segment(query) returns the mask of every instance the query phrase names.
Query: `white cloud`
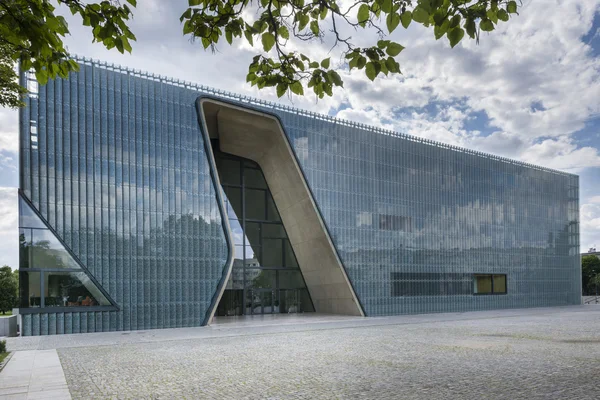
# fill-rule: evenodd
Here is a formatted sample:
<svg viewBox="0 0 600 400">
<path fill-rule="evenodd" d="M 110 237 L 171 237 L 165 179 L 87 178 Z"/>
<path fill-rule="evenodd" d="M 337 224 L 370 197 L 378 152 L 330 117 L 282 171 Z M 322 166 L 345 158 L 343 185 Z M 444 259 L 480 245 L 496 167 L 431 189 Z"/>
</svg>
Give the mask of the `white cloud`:
<svg viewBox="0 0 600 400">
<path fill-rule="evenodd" d="M 0 188 L 0 265 L 9 265 L 14 269 L 18 268 L 18 205 L 17 188 Z"/>
<path fill-rule="evenodd" d="M 17 152 L 18 148 L 18 111 L 6 108 L 0 108 L 0 151 L 4 150 L 12 152 Z M 0 159 L 0 165 L 5 163 Z"/>
<path fill-rule="evenodd" d="M 580 210 L 580 219 L 581 221 L 580 226 L 581 236 L 580 241 L 581 245 L 581 249 L 584 253 L 588 248 L 595 247 L 600 247 L 600 201 L 592 201 L 594 202 L 581 205 Z"/>
</svg>

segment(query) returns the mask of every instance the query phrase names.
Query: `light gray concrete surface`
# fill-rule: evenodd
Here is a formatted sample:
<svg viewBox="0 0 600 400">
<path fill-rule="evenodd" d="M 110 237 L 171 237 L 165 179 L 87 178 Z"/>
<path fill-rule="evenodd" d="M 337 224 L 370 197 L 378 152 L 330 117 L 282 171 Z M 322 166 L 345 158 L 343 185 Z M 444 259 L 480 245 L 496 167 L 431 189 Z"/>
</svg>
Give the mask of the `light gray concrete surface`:
<svg viewBox="0 0 600 400">
<path fill-rule="evenodd" d="M 582 306 L 375 318 L 340 317 L 321 315 L 287 316 L 253 319 L 219 320 L 211 327 L 174 329 L 138 332 L 120 332 L 31 338 L 37 341 L 9 339 L 9 347 L 26 346 L 41 348 L 56 345 L 72 395 L 74 399 L 133 398 L 169 399 L 173 398 L 248 399 L 270 398 L 279 399 L 350 398 L 373 399 L 447 399 L 451 398 L 522 399 L 598 399 L 600 387 L 600 305 Z"/>
<path fill-rule="evenodd" d="M 28 351 L 18 351 L 14 354 L 0 374 L 0 399 L 25 399 L 56 400 L 67 400 L 71 398 L 63 370 L 56 350 L 30 350 Z"/>
<path fill-rule="evenodd" d="M 0 336 L 7 337 L 13 337 L 17 336 L 17 318 L 16 314 L 11 316 L 0 316 Z"/>
</svg>

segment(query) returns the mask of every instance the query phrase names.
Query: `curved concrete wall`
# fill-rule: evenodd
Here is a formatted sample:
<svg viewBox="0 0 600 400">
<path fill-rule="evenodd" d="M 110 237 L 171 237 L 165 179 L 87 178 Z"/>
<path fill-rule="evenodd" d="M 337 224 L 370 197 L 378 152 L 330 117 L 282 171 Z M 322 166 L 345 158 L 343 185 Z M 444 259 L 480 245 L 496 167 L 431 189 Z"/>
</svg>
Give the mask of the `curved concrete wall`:
<svg viewBox="0 0 600 400">
<path fill-rule="evenodd" d="M 218 138 L 221 151 L 250 159 L 258 163 L 262 169 L 286 229 L 315 307 L 316 312 L 352 315 L 364 315 L 341 262 L 338 257 L 286 137 L 277 119 L 272 116 L 230 105 L 213 100 L 206 99 L 201 100 L 202 120 L 211 138 Z"/>
</svg>

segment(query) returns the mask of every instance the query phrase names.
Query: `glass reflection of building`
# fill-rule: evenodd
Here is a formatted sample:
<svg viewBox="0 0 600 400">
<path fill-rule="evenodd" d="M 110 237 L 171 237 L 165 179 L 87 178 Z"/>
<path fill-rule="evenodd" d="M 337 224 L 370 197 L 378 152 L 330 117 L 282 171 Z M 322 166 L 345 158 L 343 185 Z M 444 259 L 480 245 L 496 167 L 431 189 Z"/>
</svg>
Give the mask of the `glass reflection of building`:
<svg viewBox="0 0 600 400">
<path fill-rule="evenodd" d="M 214 140 L 212 145 L 220 182 L 223 189 L 228 219 L 233 238 L 234 256 L 231 274 L 216 312 L 217 316 L 308 312 L 314 310 L 294 252 L 264 176 L 259 166 L 253 161 L 221 152 L 218 148 L 218 141 Z"/>
</svg>

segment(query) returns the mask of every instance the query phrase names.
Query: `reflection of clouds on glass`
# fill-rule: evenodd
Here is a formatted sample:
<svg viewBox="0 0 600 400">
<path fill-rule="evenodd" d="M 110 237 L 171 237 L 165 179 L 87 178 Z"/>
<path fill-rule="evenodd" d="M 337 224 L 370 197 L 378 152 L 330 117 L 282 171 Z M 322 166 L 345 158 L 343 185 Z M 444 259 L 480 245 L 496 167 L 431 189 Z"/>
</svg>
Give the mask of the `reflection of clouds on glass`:
<svg viewBox="0 0 600 400">
<path fill-rule="evenodd" d="M 294 139 L 294 148 L 297 156 L 300 162 L 305 162 L 308 158 L 308 137 L 299 137 L 301 138 Z"/>
</svg>

